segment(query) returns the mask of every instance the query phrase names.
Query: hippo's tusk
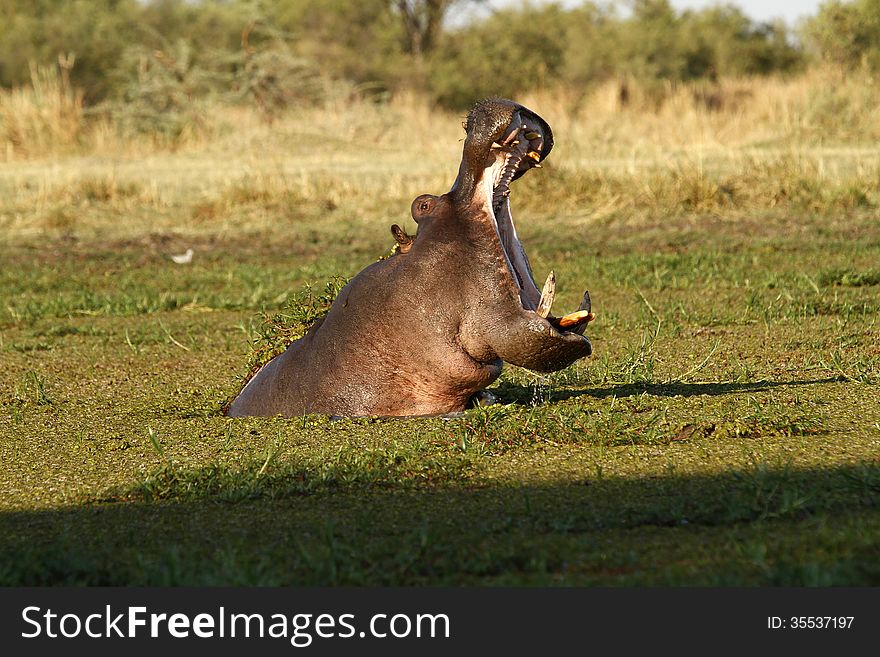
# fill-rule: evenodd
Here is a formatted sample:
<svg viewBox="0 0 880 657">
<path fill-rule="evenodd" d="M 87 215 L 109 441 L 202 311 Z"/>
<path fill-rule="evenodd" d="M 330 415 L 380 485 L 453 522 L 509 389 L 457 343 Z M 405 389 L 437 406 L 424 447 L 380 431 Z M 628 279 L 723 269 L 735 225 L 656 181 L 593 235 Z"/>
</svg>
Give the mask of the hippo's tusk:
<svg viewBox="0 0 880 657">
<path fill-rule="evenodd" d="M 538 152 L 534 151 L 529 151 L 526 155 L 537 163 L 538 162 L 540 162 L 541 156 Z"/>
<path fill-rule="evenodd" d="M 513 130 L 505 139 L 501 144 L 506 147 L 512 145 L 512 144 L 524 126 L 522 127 L 518 127 Z"/>
<path fill-rule="evenodd" d="M 533 140 L 540 137 L 541 135 L 537 132 L 533 131 L 530 131 L 524 135 L 526 139 L 531 140 Z"/>
<path fill-rule="evenodd" d="M 582 301 L 578 308 L 578 311 L 586 310 L 587 312 L 591 312 L 591 300 L 590 296 L 589 291 L 585 291 Z"/>
<path fill-rule="evenodd" d="M 586 310 L 580 310 L 566 315 L 558 320 L 559 327 L 565 329 L 583 324 L 586 324 L 593 319 L 594 315 L 590 312 Z"/>
<path fill-rule="evenodd" d="M 579 306 L 577 311 L 568 314 L 560 318 L 551 318 L 549 322 L 559 330 L 574 332 L 582 335 L 587 325 L 595 319 L 596 315 L 591 312 L 591 299 L 588 291 L 585 291 L 584 296 Z"/>
<path fill-rule="evenodd" d="M 591 300 L 589 291 L 585 291 L 584 295 L 577 311 L 565 316 L 559 320 L 559 327 L 582 335 L 588 324 L 596 318 L 595 314 L 591 312 Z"/>
<path fill-rule="evenodd" d="M 539 303 L 535 312 L 540 316 L 545 319 L 548 317 L 556 292 L 556 285 L 555 274 L 552 270 L 548 275 L 542 291 Z"/>
</svg>

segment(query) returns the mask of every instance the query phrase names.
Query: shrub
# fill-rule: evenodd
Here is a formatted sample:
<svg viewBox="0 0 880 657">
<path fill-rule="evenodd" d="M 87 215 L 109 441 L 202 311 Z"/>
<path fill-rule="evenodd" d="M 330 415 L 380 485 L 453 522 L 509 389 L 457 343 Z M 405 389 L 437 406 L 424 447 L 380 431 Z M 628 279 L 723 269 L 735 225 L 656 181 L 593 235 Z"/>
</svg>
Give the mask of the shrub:
<svg viewBox="0 0 880 657">
<path fill-rule="evenodd" d="M 832 0 L 822 5 L 817 15 L 806 23 L 803 30 L 804 38 L 823 60 L 846 69 L 866 68 L 872 71 L 880 71 L 880 0 L 856 0 L 852 2 L 842 2 L 838 0 Z"/>
</svg>

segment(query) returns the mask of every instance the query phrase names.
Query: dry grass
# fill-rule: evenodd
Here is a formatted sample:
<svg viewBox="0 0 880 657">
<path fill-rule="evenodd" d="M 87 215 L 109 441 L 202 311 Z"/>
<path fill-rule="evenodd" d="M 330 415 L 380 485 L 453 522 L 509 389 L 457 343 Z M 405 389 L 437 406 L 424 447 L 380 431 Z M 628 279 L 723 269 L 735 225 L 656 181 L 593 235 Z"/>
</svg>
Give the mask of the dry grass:
<svg viewBox="0 0 880 657">
<path fill-rule="evenodd" d="M 58 74 L 53 68 L 31 65 L 31 82 L 29 86 L 18 89 L 0 91 L 0 140 L 7 160 L 23 157 L 38 157 L 66 151 L 76 145 L 85 125 L 82 92 L 72 88 L 67 77 L 68 68 L 61 67 Z"/>
<path fill-rule="evenodd" d="M 880 86 L 868 75 L 845 74 L 829 69 L 814 69 L 795 77 L 763 77 L 721 80 L 717 83 L 658 84 L 650 88 L 632 81 L 609 82 L 582 96 L 568 89 L 551 89 L 525 96 L 523 102 L 540 108 L 558 132 L 567 135 L 567 141 L 580 147 L 588 145 L 602 157 L 644 157 L 651 155 L 661 159 L 675 152 L 710 152 L 718 150 L 838 144 L 862 144 L 880 139 L 880 123 L 876 110 L 880 102 Z M 590 157 L 592 153 L 582 153 L 582 157 Z"/>
<path fill-rule="evenodd" d="M 545 88 L 518 99 L 540 110 L 565 139 L 561 144 L 580 154 L 567 156 L 576 162 L 583 158 L 662 159 L 679 152 L 710 152 L 718 150 L 838 144 L 862 144 L 880 139 L 880 122 L 876 110 L 880 102 L 880 86 L 871 76 L 836 72 L 829 69 L 813 69 L 799 76 L 721 80 L 717 83 L 657 83 L 649 86 L 630 80 L 613 81 L 585 90 Z M 81 92 L 71 88 L 64 69 L 33 68 L 29 87 L 0 91 L 0 140 L 6 160 L 36 159 L 69 153 L 72 146 L 81 155 L 125 155 L 167 151 L 229 152 L 254 146 L 283 132 L 306 147 L 318 136 L 324 146 L 358 141 L 366 146 L 429 149 L 444 141 L 452 113 L 431 109 L 423 97 L 410 93 L 397 94 L 387 104 L 355 99 L 343 94 L 331 95 L 319 106 L 293 108 L 270 119 L 257 107 L 236 107 L 206 104 L 197 107 L 198 121 L 173 139 L 128 132 L 126 126 L 109 124 L 106 112 L 84 111 Z"/>
<path fill-rule="evenodd" d="M 409 200 L 422 192 L 445 192 L 454 176 L 461 146 L 461 115 L 432 109 L 418 95 L 398 95 L 383 105 L 334 95 L 319 107 L 292 109 L 269 120 L 257 108 L 205 105 L 198 123 L 171 140 L 151 134 L 127 134 L 123 126 L 83 110 L 81 95 L 70 87 L 64 74 L 35 69 L 30 88 L 0 92 L 0 151 L 7 162 L 0 162 L 0 225 L 5 239 L 36 238 L 49 234 L 89 238 L 139 235 L 154 232 L 200 233 L 247 232 L 264 234 L 284 230 L 285 222 L 334 213 L 348 221 L 371 220 L 406 221 Z M 517 189 L 516 205 L 543 216 L 552 211 L 574 222 L 678 214 L 739 214 L 774 209 L 829 212 L 876 208 L 880 203 L 880 123 L 877 118 L 880 91 L 872 80 L 815 70 L 798 77 L 725 80 L 715 84 L 641 86 L 631 81 L 609 83 L 584 94 L 559 89 L 537 92 L 519 100 L 541 112 L 555 129 L 558 144 L 549 163 L 550 175 L 530 176 Z"/>
</svg>

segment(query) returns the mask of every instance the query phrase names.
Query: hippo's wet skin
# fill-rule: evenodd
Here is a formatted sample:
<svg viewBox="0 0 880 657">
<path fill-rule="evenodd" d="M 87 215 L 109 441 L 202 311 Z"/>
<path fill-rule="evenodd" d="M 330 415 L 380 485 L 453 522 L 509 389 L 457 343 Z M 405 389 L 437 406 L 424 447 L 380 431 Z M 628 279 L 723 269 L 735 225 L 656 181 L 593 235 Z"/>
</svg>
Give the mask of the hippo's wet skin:
<svg viewBox="0 0 880 657">
<path fill-rule="evenodd" d="M 472 396 L 498 378 L 504 361 L 540 372 L 556 371 L 591 353 L 591 343 L 581 334 L 590 318 L 588 294 L 579 313 L 558 319 L 549 314 L 555 284 L 551 273 L 542 295 L 536 285 L 510 215 L 509 184 L 546 157 L 554 144 L 550 127 L 537 114 L 509 100 L 496 99 L 479 102 L 468 115 L 462 162 L 452 190 L 441 196 L 424 195 L 415 199 L 410 210 L 419 227 L 413 238 L 396 226 L 391 229 L 400 246 L 396 255 L 368 266 L 344 287 L 323 319 L 255 374 L 227 409 L 230 416 L 272 415 L 297 416 L 310 413 L 349 416 L 403 416 L 434 415 L 464 410 Z"/>
</svg>

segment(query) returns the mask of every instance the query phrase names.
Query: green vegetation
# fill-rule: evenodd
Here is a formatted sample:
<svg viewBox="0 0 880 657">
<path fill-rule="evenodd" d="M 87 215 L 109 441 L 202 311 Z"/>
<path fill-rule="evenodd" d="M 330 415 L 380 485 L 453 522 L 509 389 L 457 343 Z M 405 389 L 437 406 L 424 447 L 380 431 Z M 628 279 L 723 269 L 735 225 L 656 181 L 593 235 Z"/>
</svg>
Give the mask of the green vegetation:
<svg viewBox="0 0 880 657">
<path fill-rule="evenodd" d="M 347 279 L 336 277 L 325 285 L 323 290 L 316 294 L 311 285 L 306 285 L 304 289 L 287 302 L 282 310 L 271 315 L 265 313 L 264 320 L 258 330 L 258 336 L 255 341 L 256 344 L 250 368 L 254 371 L 284 351 L 291 343 L 304 336 L 310 327 L 328 312 L 333 301 L 347 282 Z"/>
<path fill-rule="evenodd" d="M 44 312 L 3 320 L 3 459 L 3 583 L 178 584 L 378 583 L 831 584 L 876 583 L 877 502 L 880 491 L 877 320 L 877 286 L 842 287 L 835 284 L 839 267 L 876 263 L 880 235 L 872 218 L 857 215 L 829 230 L 821 215 L 798 218 L 798 228 L 821 236 L 807 243 L 792 236 L 786 215 L 769 215 L 757 240 L 743 242 L 738 224 L 684 215 L 638 231 L 616 224 L 592 227 L 603 245 L 588 257 L 567 258 L 565 249 L 580 233 L 561 230 L 551 241 L 538 233 L 553 217 L 520 221 L 538 267 L 553 262 L 570 298 L 578 281 L 589 281 L 601 317 L 592 332 L 597 357 L 550 378 L 510 369 L 494 389 L 503 405 L 471 410 L 461 418 L 416 420 L 226 419 L 218 412 L 224 398 L 236 390 L 258 331 L 259 299 L 241 312 L 211 305 L 211 294 L 236 298 L 249 273 L 235 241 L 227 241 L 186 270 L 136 244 L 89 245 L 95 283 L 125 262 L 132 283 L 107 291 L 108 305 L 78 304 L 56 285 L 84 267 L 80 255 L 44 249 L 43 285 L 3 283 L 9 300 L 31 296 Z M 261 264 L 276 300 L 295 288 L 289 256 L 279 252 Z M 179 306 L 138 306 L 139 298 L 177 288 Z M 33 248 L 22 244 L 11 252 L 15 270 L 33 273 Z M 806 264 L 823 259 L 818 275 Z"/>
<path fill-rule="evenodd" d="M 822 4 L 818 14 L 805 25 L 804 36 L 816 49 L 823 60 L 849 70 L 866 69 L 876 73 L 880 68 L 880 2 L 876 0 L 856 0 L 849 2 L 831 0 Z"/>
<path fill-rule="evenodd" d="M 187 113 L 193 100 L 219 96 L 230 102 L 255 102 L 272 111 L 280 104 L 309 104 L 326 96 L 329 80 L 345 83 L 345 93 L 372 95 L 418 88 L 444 105 L 460 108 L 489 93 L 521 94 L 539 85 L 585 85 L 629 75 L 643 81 L 672 81 L 787 72 L 801 68 L 808 57 L 790 42 L 785 25 L 757 24 L 733 6 L 677 13 L 666 0 L 637 0 L 631 16 L 623 17 L 600 3 L 586 2 L 566 10 L 555 4 L 527 4 L 494 12 L 485 19 L 462 21 L 459 17 L 477 3 L 466 0 L 417 0 L 413 2 L 284 0 L 267 4 L 241 0 L 226 2 L 79 0 L 60 7 L 53 3 L 9 0 L 0 14 L 9 36 L 0 45 L 0 86 L 22 86 L 30 81 L 29 65 L 59 65 L 69 72 L 73 85 L 84 90 L 87 103 L 108 112 L 125 114 L 145 129 L 168 112 Z M 822 33 L 821 44 L 844 36 Z M 442 30 L 443 16 L 450 20 L 452 26 Z"/>
<path fill-rule="evenodd" d="M 595 357 L 548 378 L 510 367 L 492 389 L 503 403 L 452 418 L 414 420 L 226 419 L 219 409 L 240 386 L 252 362 L 297 335 L 335 291 L 324 282 L 356 271 L 389 251 L 388 224 L 404 220 L 411 197 L 449 185 L 458 151 L 455 121 L 412 108 L 362 108 L 359 128 L 341 139 L 328 115 L 321 152 L 287 151 L 286 132 L 297 144 L 322 138 L 249 124 L 253 152 L 237 148 L 242 136 L 111 164 L 74 157 L 51 169 L 39 165 L 1 169 L 5 234 L 0 320 L 2 497 L 0 579 L 5 584 L 438 584 L 875 584 L 880 492 L 880 353 L 878 349 L 878 187 L 863 151 L 814 150 L 792 159 L 750 146 L 709 151 L 700 170 L 689 152 L 665 167 L 652 162 L 650 145 L 632 169 L 580 163 L 593 137 L 558 126 L 559 153 L 514 189 L 514 207 L 536 271 L 557 270 L 561 308 L 574 304 L 583 284 L 589 285 L 599 319 L 591 328 Z M 168 256 L 194 248 L 193 263 L 176 266 Z M 382 133 L 390 146 L 364 150 L 360 143 Z M 452 124 L 441 140 L 433 133 L 444 121 Z M 651 119 L 642 115 L 641 132 L 650 134 Z"/>
<path fill-rule="evenodd" d="M 0 49 L 0 120 L 0 584 L 138 584 L 878 585 L 880 537 L 880 149 L 869 39 L 857 59 L 826 56 L 831 46 L 791 46 L 782 28 L 754 26 L 733 8 L 676 14 L 663 2 L 640 2 L 629 19 L 592 7 L 526 6 L 441 30 L 407 31 L 397 2 L 184 3 L 156 2 L 5 3 L 0 18 L 15 25 Z M 448 190 L 461 155 L 461 112 L 441 108 L 465 105 L 484 92 L 512 94 L 547 117 L 558 140 L 545 168 L 514 184 L 512 206 L 537 276 L 556 270 L 559 308 L 573 308 L 588 285 L 598 319 L 589 328 L 595 356 L 550 377 L 508 367 L 492 388 L 501 403 L 452 417 L 419 419 L 226 418 L 220 410 L 251 370 L 304 331 L 347 279 L 390 250 L 392 222 L 416 232 L 407 210 L 414 196 Z M 872 11 L 872 2 L 825 7 L 808 29 L 827 24 L 831 12 Z M 834 24 L 831 45 L 870 20 Z M 195 253 L 189 265 L 170 260 L 189 248 Z"/>
<path fill-rule="evenodd" d="M 288 106 L 308 106 L 336 97 L 366 97 L 377 101 L 416 90 L 442 106 L 459 109 L 488 94 L 520 95 L 538 88 L 589 88 L 613 80 L 622 98 L 629 98 L 632 84 L 644 85 L 661 98 L 667 85 L 696 80 L 706 82 L 706 102 L 713 104 L 714 85 L 720 79 L 797 73 L 821 61 L 844 71 L 875 70 L 879 64 L 880 4 L 875 0 L 829 1 L 796 32 L 782 23 L 757 23 L 732 4 L 678 12 L 665 0 L 635 0 L 625 15 L 609 4 L 585 1 L 565 8 L 557 3 L 525 3 L 474 14 L 480 0 L 349 1 L 285 0 L 269 3 L 240 0 L 217 2 L 174 0 L 80 0 L 63 4 L 8 0 L 0 12 L 8 36 L 0 45 L 0 87 L 21 87 L 35 80 L 35 71 L 48 66 L 62 71 L 96 120 L 109 116 L 123 129 L 180 136 L 210 102 L 255 105 L 271 116 Z"/>
</svg>

